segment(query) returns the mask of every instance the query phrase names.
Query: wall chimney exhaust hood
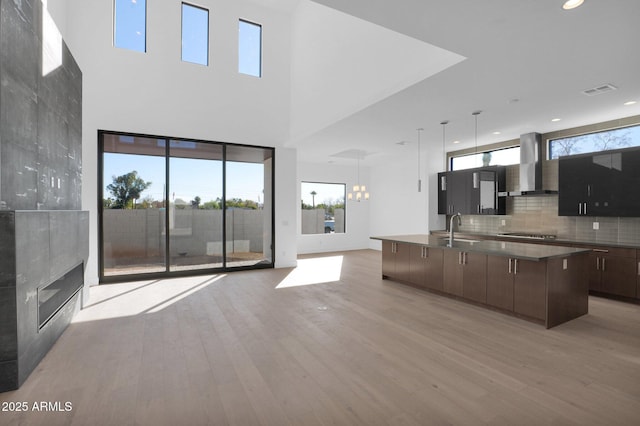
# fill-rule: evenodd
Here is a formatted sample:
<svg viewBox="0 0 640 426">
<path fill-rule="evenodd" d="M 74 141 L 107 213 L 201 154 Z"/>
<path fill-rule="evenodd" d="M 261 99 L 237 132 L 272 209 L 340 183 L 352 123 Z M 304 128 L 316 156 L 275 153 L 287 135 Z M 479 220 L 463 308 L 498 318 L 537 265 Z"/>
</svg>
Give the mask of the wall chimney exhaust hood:
<svg viewBox="0 0 640 426">
<path fill-rule="evenodd" d="M 543 152 L 542 137 L 540 133 L 531 132 L 520 136 L 520 164 L 519 168 L 520 182 L 520 191 L 509 192 L 508 196 L 529 196 L 553 194 L 557 194 L 558 191 L 542 189 L 542 164 Z"/>
</svg>

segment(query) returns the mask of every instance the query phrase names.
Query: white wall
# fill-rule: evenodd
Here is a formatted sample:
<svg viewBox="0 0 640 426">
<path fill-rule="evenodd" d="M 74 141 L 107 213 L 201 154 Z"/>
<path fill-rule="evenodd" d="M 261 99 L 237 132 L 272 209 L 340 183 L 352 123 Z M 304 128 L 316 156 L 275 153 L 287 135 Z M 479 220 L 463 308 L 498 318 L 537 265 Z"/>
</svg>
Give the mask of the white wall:
<svg viewBox="0 0 640 426">
<path fill-rule="evenodd" d="M 310 235 L 302 235 L 299 224 L 297 228 L 297 249 L 299 253 L 311 253 L 362 249 L 369 248 L 369 221 L 372 200 L 380 196 L 377 187 L 371 184 L 368 168 L 360 167 L 360 183 L 367 185 L 372 198 L 371 200 L 358 202 L 354 201 L 347 201 L 346 210 L 346 233 L 341 233 Z M 301 181 L 335 183 L 346 183 L 348 192 L 353 186 L 357 177 L 357 170 L 355 166 L 342 166 L 323 164 L 299 163 L 298 179 L 296 191 L 297 197 L 296 201 L 298 222 L 300 224 L 301 211 L 300 209 Z"/>
<path fill-rule="evenodd" d="M 90 249 L 87 276 L 90 283 L 95 284 L 98 278 L 97 166 L 98 162 L 97 133 L 99 129 L 278 147 L 285 142 L 289 135 L 290 71 L 290 19 L 285 12 L 262 7 L 259 2 L 242 1 L 200 0 L 197 5 L 210 9 L 210 67 L 181 62 L 181 0 L 147 2 L 147 54 L 112 47 L 113 0 L 68 0 L 67 5 L 67 18 L 61 31 L 83 73 L 83 208 L 90 211 Z M 237 26 L 240 17 L 263 25 L 263 78 L 257 78 L 239 74 L 237 70 Z M 295 264 L 295 216 L 290 215 L 294 208 L 287 206 L 290 197 L 277 189 L 276 204 L 277 266 Z M 285 188 L 289 184 L 279 179 L 296 179 L 295 152 L 276 150 L 276 187 Z"/>
<path fill-rule="evenodd" d="M 298 225 L 298 213 L 299 199 L 296 191 L 298 178 L 297 159 L 297 151 L 293 149 L 281 149 L 276 149 L 275 164 L 275 201 L 276 205 L 275 212 L 275 264 L 276 268 L 287 267 L 293 267 L 297 265 L 296 236 Z"/>
<path fill-rule="evenodd" d="M 370 235 L 375 236 L 412 234 L 427 234 L 430 230 L 443 229 L 444 225 L 444 216 L 437 214 L 437 172 L 442 171 L 443 163 L 441 149 L 427 149 L 422 158 L 421 169 L 422 191 L 418 193 L 418 172 L 415 157 L 408 158 L 404 161 L 376 167 L 371 171 L 371 188 L 375 188 L 374 192 L 379 195 L 372 199 L 371 208 L 371 218 Z M 381 242 L 372 239 L 368 247 L 381 250 Z"/>
</svg>

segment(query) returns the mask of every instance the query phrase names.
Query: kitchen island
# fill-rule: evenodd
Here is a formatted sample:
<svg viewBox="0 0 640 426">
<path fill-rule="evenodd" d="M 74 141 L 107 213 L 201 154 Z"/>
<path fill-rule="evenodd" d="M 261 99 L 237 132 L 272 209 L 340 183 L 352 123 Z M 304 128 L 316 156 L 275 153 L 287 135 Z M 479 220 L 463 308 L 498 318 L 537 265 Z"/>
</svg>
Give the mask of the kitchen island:
<svg viewBox="0 0 640 426">
<path fill-rule="evenodd" d="M 548 329 L 588 313 L 588 298 L 589 288 L 587 270 L 589 250 L 577 248 L 497 241 L 479 241 L 468 239 L 455 239 L 452 247 L 448 247 L 448 239 L 433 235 L 412 235 L 370 237 L 382 241 L 382 277 L 496 310 L 542 324 Z"/>
</svg>

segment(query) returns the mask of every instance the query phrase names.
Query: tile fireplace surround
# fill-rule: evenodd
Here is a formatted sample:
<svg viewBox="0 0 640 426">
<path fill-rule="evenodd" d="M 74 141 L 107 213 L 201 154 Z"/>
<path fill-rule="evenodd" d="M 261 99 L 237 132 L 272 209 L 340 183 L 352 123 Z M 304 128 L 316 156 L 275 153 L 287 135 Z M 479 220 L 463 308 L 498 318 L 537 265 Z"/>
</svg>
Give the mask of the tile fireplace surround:
<svg viewBox="0 0 640 426">
<path fill-rule="evenodd" d="M 47 297 L 54 299 L 62 292 L 58 280 L 73 270 L 77 282 L 84 275 L 73 268 L 82 267 L 86 263 L 89 250 L 89 213 L 84 211 L 60 211 L 0 211 L 0 392 L 16 389 L 22 384 L 63 332 L 82 305 L 82 283 L 75 283 L 76 287 L 61 299 L 54 308 L 50 308 L 51 317 L 39 318 L 40 308 Z M 55 289 L 42 290 L 48 285 L 55 282 Z M 79 284 L 81 290 L 75 290 Z"/>
</svg>

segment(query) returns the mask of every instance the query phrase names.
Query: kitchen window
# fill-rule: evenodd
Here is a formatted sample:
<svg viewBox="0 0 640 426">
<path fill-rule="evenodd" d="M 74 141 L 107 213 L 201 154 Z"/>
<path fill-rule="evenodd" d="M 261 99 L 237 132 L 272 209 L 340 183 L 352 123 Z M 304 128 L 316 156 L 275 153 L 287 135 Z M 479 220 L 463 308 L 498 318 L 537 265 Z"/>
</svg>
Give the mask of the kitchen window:
<svg viewBox="0 0 640 426">
<path fill-rule="evenodd" d="M 516 146 L 506 148 L 463 155 L 450 157 L 450 170 L 453 171 L 485 166 L 504 166 L 516 164 L 519 164 L 520 160 L 520 146 Z"/>
<path fill-rule="evenodd" d="M 549 140 L 548 144 L 548 159 L 557 159 L 561 156 L 565 156 L 572 155 L 604 151 L 623 148 L 640 146 L 640 125 L 632 126 L 590 133 L 568 137 Z"/>
</svg>

